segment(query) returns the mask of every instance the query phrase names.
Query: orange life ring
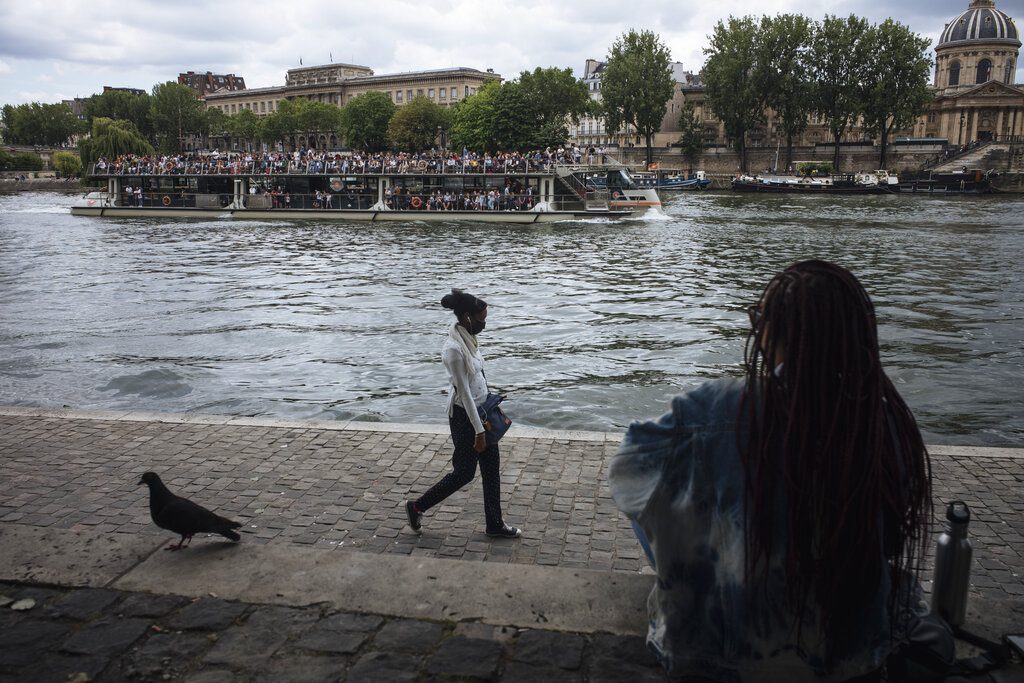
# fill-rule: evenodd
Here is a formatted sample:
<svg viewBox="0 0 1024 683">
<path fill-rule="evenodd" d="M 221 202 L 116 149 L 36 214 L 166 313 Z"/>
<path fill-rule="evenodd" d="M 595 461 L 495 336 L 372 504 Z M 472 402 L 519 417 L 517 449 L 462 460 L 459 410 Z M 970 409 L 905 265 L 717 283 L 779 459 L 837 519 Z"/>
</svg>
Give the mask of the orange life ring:
<svg viewBox="0 0 1024 683">
<path fill-rule="evenodd" d="M 174 168 L 174 163 L 170 161 L 167 161 L 164 167 L 165 171 L 169 172 L 173 170 Z"/>
<path fill-rule="evenodd" d="M 621 194 L 618 190 L 614 190 L 612 194 L 612 197 L 616 199 L 620 197 L 622 195 Z"/>
<path fill-rule="evenodd" d="M 422 200 L 418 196 L 414 196 L 411 200 L 410 204 L 411 204 L 412 208 L 416 208 L 416 209 L 420 208 L 422 204 Z"/>
<path fill-rule="evenodd" d="M 170 206 L 171 204 L 171 199 L 169 196 L 165 195 L 161 200 L 163 205 L 166 206 Z"/>
</svg>

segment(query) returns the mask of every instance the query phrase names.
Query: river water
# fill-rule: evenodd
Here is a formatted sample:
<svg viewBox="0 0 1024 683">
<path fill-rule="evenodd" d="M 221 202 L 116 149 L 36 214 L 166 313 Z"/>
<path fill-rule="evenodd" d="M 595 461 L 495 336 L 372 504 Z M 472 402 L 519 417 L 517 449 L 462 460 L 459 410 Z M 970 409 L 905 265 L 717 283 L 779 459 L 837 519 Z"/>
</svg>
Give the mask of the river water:
<svg viewBox="0 0 1024 683">
<path fill-rule="evenodd" d="M 794 260 L 816 256 L 849 266 L 870 291 L 878 311 L 884 363 L 932 444 L 1024 445 L 1024 268 L 1024 197 L 762 197 L 719 192 L 666 195 L 665 214 L 621 221 L 568 222 L 541 226 L 499 226 L 479 224 L 268 222 L 79 218 L 67 213 L 75 196 L 41 192 L 0 196 L 0 404 L 118 410 L 128 409 L 320 419 L 444 423 L 445 377 L 438 353 L 452 315 L 437 303 L 452 285 L 477 293 L 491 304 L 487 331 L 480 336 L 490 383 L 509 394 L 508 412 L 518 424 L 562 429 L 620 430 L 633 419 L 661 415 L 670 396 L 709 378 L 738 373 L 747 329 L 746 309 L 772 274 Z"/>
</svg>

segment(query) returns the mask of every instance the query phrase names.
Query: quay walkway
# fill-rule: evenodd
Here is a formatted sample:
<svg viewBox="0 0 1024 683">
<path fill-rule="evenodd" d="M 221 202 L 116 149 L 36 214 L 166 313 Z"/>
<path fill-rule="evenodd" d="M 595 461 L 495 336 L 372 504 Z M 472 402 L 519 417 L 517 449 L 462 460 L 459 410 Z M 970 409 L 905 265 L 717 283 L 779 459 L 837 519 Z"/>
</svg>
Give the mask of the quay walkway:
<svg viewBox="0 0 1024 683">
<path fill-rule="evenodd" d="M 607 464 L 621 437 L 619 433 L 563 432 L 513 427 L 502 446 L 502 495 L 505 520 L 524 529 L 520 540 L 486 538 L 479 483 L 472 484 L 426 515 L 422 536 L 408 530 L 402 502 L 433 484 L 450 466 L 448 426 L 339 422 L 284 422 L 260 418 L 0 407 L 0 681 L 135 680 L 233 681 L 518 680 L 634 681 L 665 680 L 644 646 L 645 600 L 653 582 L 628 523 L 615 509 L 607 487 Z M 953 498 L 970 504 L 975 555 L 968 627 L 990 637 L 1024 628 L 1024 449 L 931 447 L 937 514 Z M 156 470 L 173 491 L 244 523 L 241 544 L 198 536 L 180 553 L 159 552 L 178 539 L 152 525 L 140 474 Z M 1024 681 L 1024 667 L 1015 664 L 991 680 Z M 9 608 L 26 597 L 35 602 L 24 612 Z"/>
</svg>

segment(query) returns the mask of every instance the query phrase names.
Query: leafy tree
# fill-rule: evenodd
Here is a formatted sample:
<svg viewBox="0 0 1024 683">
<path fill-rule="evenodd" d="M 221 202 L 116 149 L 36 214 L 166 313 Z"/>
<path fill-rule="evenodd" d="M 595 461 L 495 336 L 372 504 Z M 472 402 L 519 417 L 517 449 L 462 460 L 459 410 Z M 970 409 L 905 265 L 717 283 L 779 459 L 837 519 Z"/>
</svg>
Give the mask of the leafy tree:
<svg viewBox="0 0 1024 683">
<path fill-rule="evenodd" d="M 624 124 L 631 125 L 646 139 L 646 163 L 652 163 L 652 136 L 659 130 L 675 85 L 670 67 L 671 55 L 655 33 L 648 31 L 638 32 L 631 30 L 615 41 L 610 50 L 602 79 L 601 88 L 603 101 L 602 108 L 608 130 L 619 130 Z"/>
<path fill-rule="evenodd" d="M 176 152 L 181 150 L 184 137 L 190 134 L 201 134 L 205 118 L 203 109 L 193 90 L 187 86 L 170 81 L 154 86 L 150 103 L 151 118 L 156 137 L 162 149 L 167 152 Z"/>
<path fill-rule="evenodd" d="M 851 15 L 846 18 L 828 16 L 816 26 L 811 43 L 810 60 L 813 89 L 812 99 L 813 109 L 823 116 L 833 137 L 834 144 L 833 167 L 839 170 L 839 144 L 842 136 L 863 112 L 861 80 L 867 69 L 869 60 L 868 22 L 864 19 Z"/>
<path fill-rule="evenodd" d="M 683 108 L 679 120 L 679 127 L 681 132 L 678 144 L 684 157 L 689 165 L 689 171 L 692 172 L 694 166 L 704 150 L 703 133 L 703 125 L 695 111 L 694 104 L 687 102 Z"/>
<path fill-rule="evenodd" d="M 204 134 L 208 137 L 211 147 L 216 148 L 220 147 L 220 142 L 230 137 L 229 126 L 229 117 L 218 107 L 210 107 L 205 111 L 204 116 L 205 120 L 202 126 Z"/>
<path fill-rule="evenodd" d="M 464 148 L 480 152 L 496 152 L 497 147 L 493 133 L 496 113 L 495 101 L 503 85 L 497 81 L 488 81 L 481 86 L 476 93 L 456 104 L 452 112 L 452 122 L 449 135 L 449 141 L 456 148 Z"/>
<path fill-rule="evenodd" d="M 777 121 L 776 127 L 783 132 L 786 138 L 786 168 L 793 162 L 793 140 L 807 127 L 811 106 L 811 88 L 807 55 L 811 43 L 812 25 L 808 18 L 800 15 L 786 14 L 775 17 L 762 17 L 758 33 L 757 48 L 758 80 L 763 90 L 765 103 L 774 110 Z"/>
<path fill-rule="evenodd" d="M 288 100 L 282 100 L 275 111 L 263 119 L 260 134 L 262 141 L 272 145 L 287 142 L 293 134 L 297 133 L 298 125 L 298 119 L 296 109 L 298 101 Z"/>
<path fill-rule="evenodd" d="M 41 170 L 44 166 L 43 159 L 37 154 L 29 152 L 22 152 L 12 155 L 11 160 L 12 170 L 19 170 L 36 171 Z"/>
<path fill-rule="evenodd" d="M 395 148 L 404 150 L 421 151 L 434 147 L 438 136 L 438 129 L 444 128 L 450 124 L 450 117 L 444 109 L 425 96 L 418 96 L 396 111 L 389 124 L 388 135 Z"/>
<path fill-rule="evenodd" d="M 909 128 L 926 109 L 931 97 L 928 82 L 932 63 L 928 54 L 930 41 L 914 33 L 907 27 L 888 18 L 882 24 L 872 27 L 865 38 L 868 47 L 868 66 L 864 74 L 863 110 L 865 125 L 869 134 L 878 136 L 880 147 L 879 169 L 885 169 L 888 139 L 893 130 Z"/>
<path fill-rule="evenodd" d="M 13 166 L 13 156 L 5 150 L 0 150 L 0 171 L 12 170 Z"/>
<path fill-rule="evenodd" d="M 739 156 L 741 169 L 747 171 L 746 142 L 746 133 L 764 120 L 764 107 L 766 95 L 757 75 L 759 25 L 754 18 L 748 16 L 741 18 L 729 17 L 728 24 L 718 21 L 704 51 L 708 56 L 703 72 L 707 102 L 711 110 L 723 123 L 726 133 L 732 141 Z"/>
<path fill-rule="evenodd" d="M 146 93 L 138 94 L 121 90 L 109 90 L 103 93 L 90 96 L 85 102 L 85 113 L 87 122 L 90 126 L 94 119 L 100 117 L 130 121 L 143 136 L 152 139 L 154 132 L 151 111 L 150 95 Z"/>
<path fill-rule="evenodd" d="M 303 100 L 297 106 L 297 119 L 300 133 L 327 134 L 340 135 L 342 127 L 342 110 L 333 104 Z"/>
<path fill-rule="evenodd" d="M 153 147 L 139 133 L 131 123 L 127 121 L 110 119 L 101 117 L 93 120 L 91 135 L 79 142 L 79 151 L 83 164 L 87 165 L 94 162 L 101 157 L 111 161 L 124 154 L 146 155 L 155 153 Z"/>
<path fill-rule="evenodd" d="M 254 112 L 249 109 L 243 109 L 236 114 L 226 117 L 226 130 L 234 139 L 244 141 L 244 145 L 245 149 L 252 149 L 252 143 L 258 139 L 260 128 L 260 119 Z"/>
<path fill-rule="evenodd" d="M 396 110 L 396 106 L 392 101 L 390 96 L 382 92 L 372 91 L 350 100 L 341 111 L 340 127 L 342 135 L 350 147 L 373 152 L 381 151 L 387 148 L 388 140 L 388 125 Z"/>
<path fill-rule="evenodd" d="M 594 112 L 594 106 L 585 83 L 574 76 L 571 68 L 559 69 L 554 67 L 542 68 L 538 67 L 531 72 L 523 71 L 517 79 L 521 96 L 533 111 L 538 129 L 564 127 L 567 121 L 578 123 L 580 118 Z M 564 142 L 566 135 L 556 142 Z"/>
<path fill-rule="evenodd" d="M 66 104 L 46 104 L 35 102 L 29 104 L 13 105 L 6 105 L 2 112 L 4 126 L 6 130 L 5 137 L 8 142 L 19 144 L 55 146 L 66 144 L 76 135 L 84 132 L 85 127 Z"/>
<path fill-rule="evenodd" d="M 79 175 L 82 169 L 82 165 L 80 157 L 70 152 L 62 151 L 58 151 L 52 155 L 52 163 L 55 169 L 64 177 L 73 177 Z"/>
</svg>

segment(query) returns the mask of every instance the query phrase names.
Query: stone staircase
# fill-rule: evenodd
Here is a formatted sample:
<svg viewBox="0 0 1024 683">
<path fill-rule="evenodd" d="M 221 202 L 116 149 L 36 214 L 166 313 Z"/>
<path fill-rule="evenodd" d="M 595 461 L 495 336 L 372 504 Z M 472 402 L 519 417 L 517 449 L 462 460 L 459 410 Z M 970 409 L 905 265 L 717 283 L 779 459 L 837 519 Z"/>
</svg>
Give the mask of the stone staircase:
<svg viewBox="0 0 1024 683">
<path fill-rule="evenodd" d="M 964 168 L 973 169 L 1005 171 L 1022 169 L 1022 162 L 1021 158 L 1024 146 L 1001 142 L 988 142 L 966 152 L 953 157 L 935 166 L 931 170 L 935 173 L 949 173 L 958 171 Z"/>
</svg>

